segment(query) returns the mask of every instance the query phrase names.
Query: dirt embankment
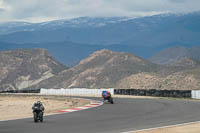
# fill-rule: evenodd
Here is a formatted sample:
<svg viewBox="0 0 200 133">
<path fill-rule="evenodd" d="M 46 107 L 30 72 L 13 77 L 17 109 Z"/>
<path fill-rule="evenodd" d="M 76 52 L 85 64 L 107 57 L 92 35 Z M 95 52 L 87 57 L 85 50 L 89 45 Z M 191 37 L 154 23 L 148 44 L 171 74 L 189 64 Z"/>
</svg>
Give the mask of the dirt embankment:
<svg viewBox="0 0 200 133">
<path fill-rule="evenodd" d="M 81 106 L 88 104 L 89 104 L 89 100 L 83 99 L 75 99 L 67 97 L 61 96 L 35 96 L 17 95 L 0 95 L 0 120 L 7 120 L 12 119 L 23 118 L 32 117 L 32 105 L 37 101 L 41 101 L 43 104 L 45 108 L 45 115 L 48 115 L 58 113 L 58 111 L 70 108 Z"/>
</svg>

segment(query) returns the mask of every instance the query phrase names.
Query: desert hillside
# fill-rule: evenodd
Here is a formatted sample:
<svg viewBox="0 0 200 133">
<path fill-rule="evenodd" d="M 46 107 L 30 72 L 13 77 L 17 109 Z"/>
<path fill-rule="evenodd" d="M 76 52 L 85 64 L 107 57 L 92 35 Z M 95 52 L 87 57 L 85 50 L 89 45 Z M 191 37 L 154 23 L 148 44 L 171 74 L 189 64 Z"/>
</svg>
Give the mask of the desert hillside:
<svg viewBox="0 0 200 133">
<path fill-rule="evenodd" d="M 141 58 L 128 53 L 119 53 L 112 51 L 104 49 L 103 50 L 97 51 L 92 54 L 87 58 L 83 60 L 76 66 L 68 70 L 64 71 L 57 76 L 55 76 L 49 79 L 43 81 L 37 85 L 32 87 L 41 88 L 41 87 L 48 88 L 64 88 L 83 87 L 90 88 L 115 87 L 118 82 L 122 79 L 131 75 L 134 74 L 142 72 L 149 72 L 156 71 L 158 66 L 148 61 Z"/>
<path fill-rule="evenodd" d="M 11 90 L 28 88 L 30 86 L 37 84 L 43 80 L 47 79 L 55 75 L 56 75 L 63 70 L 67 68 L 55 60 L 48 54 L 46 50 L 42 49 L 17 49 L 19 50 L 14 50 L 4 51 L 0 52 L 0 90 Z"/>
<path fill-rule="evenodd" d="M 173 61 L 166 65 L 161 65 L 155 64 L 149 61 L 137 56 L 133 55 L 129 53 L 117 52 L 105 49 L 100 50 L 95 52 L 85 59 L 81 60 L 79 64 L 73 67 L 68 69 L 56 61 L 43 49 L 26 49 L 24 50 L 20 50 L 8 51 L 0 52 L 1 63 L 0 80 L 0 84 L 1 90 L 20 89 L 28 89 L 51 88 L 118 88 L 125 89 L 129 88 L 140 89 L 171 89 L 176 90 L 199 89 L 200 83 L 200 64 L 198 60 L 192 58 L 186 57 L 181 58 Z"/>
<path fill-rule="evenodd" d="M 200 74 L 200 64 L 197 60 L 190 58 L 182 58 L 176 61 L 171 62 L 171 64 L 165 65 L 158 65 L 150 62 L 141 58 L 128 53 L 119 53 L 109 50 L 103 49 L 92 54 L 87 58 L 83 60 L 76 66 L 70 69 L 66 70 L 62 72 L 58 75 L 43 81 L 32 87 L 37 88 L 72 88 L 76 87 L 95 88 L 105 88 L 109 87 L 114 88 L 125 88 L 148 89 L 173 89 L 175 90 L 199 89 L 200 83 L 199 72 Z"/>
<path fill-rule="evenodd" d="M 166 76 L 161 76 L 155 73 L 142 73 L 134 74 L 121 80 L 116 87 L 119 88 L 127 88 L 150 89 L 169 90 L 199 90 L 200 88 L 200 79 L 195 77 L 193 74 L 191 74 L 184 72 L 179 72 Z M 200 69 L 199 70 L 200 72 Z"/>
<path fill-rule="evenodd" d="M 164 67 L 164 65 L 162 71 L 166 71 L 163 74 L 161 71 L 148 73 L 149 72 L 143 72 L 135 74 L 132 75 L 123 79 L 118 83 L 116 87 L 119 88 L 127 88 L 152 89 L 171 90 L 196 90 L 200 89 L 200 62 L 197 60 L 192 58 L 184 57 L 178 60 L 174 60 Z"/>
</svg>

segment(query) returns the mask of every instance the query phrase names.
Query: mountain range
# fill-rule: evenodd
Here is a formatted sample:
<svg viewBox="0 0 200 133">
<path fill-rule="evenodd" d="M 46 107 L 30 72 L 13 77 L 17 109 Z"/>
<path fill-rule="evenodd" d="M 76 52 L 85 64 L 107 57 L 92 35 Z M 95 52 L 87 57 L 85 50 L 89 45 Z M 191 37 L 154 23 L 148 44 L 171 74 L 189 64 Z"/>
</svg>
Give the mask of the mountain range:
<svg viewBox="0 0 200 133">
<path fill-rule="evenodd" d="M 131 88 L 138 89 L 164 89 L 171 90 L 169 89 L 178 90 L 199 89 L 200 83 L 200 62 L 194 59 L 190 58 L 182 58 L 179 60 L 167 65 L 159 65 L 142 58 L 129 53 L 117 52 L 105 49 L 100 50 L 93 53 L 88 57 L 82 60 L 75 66 L 70 68 L 66 68 L 65 66 L 58 62 L 49 55 L 46 50 L 42 49 L 20 49 L 16 50 L 12 50 L 0 52 L 1 65 L 0 76 L 0 90 L 15 90 L 28 89 L 51 88 L 114 88 L 127 89 Z"/>
<path fill-rule="evenodd" d="M 103 88 L 114 87 L 117 83 L 117 82 L 123 78 L 135 73 L 138 73 L 143 71 L 147 72 L 155 70 L 157 66 L 154 64 L 148 61 L 141 58 L 128 53 L 119 53 L 112 51 L 104 49 L 103 50 L 97 51 L 89 56 L 88 58 L 84 59 L 77 65 L 67 70 L 60 73 L 59 75 L 43 81 L 35 86 L 32 87 L 35 88 L 52 88 L 50 87 L 57 88 L 70 88 L 79 87 L 94 88 L 98 88 L 105 87 Z"/>
<path fill-rule="evenodd" d="M 135 18 L 127 17 L 96 18 L 84 17 L 66 20 L 59 20 L 41 23 L 14 22 L 4 23 L 0 23 L 0 50 L 6 50 L 18 48 L 45 48 L 58 60 L 68 66 L 75 66 L 81 59 L 85 58 L 95 51 L 103 48 L 121 52 L 128 52 L 144 58 L 150 58 L 166 48 L 177 46 L 186 47 L 198 46 L 200 43 L 199 33 L 200 35 L 200 12 L 193 12 L 195 13 L 181 14 L 164 14 L 152 16 Z"/>
<path fill-rule="evenodd" d="M 152 63 L 149 61 L 129 53 L 120 53 L 104 49 L 103 50 L 97 51 L 92 54 L 87 58 L 83 59 L 79 64 L 69 69 L 65 70 L 61 72 L 57 75 L 44 80 L 37 84 L 28 88 L 77 88 L 118 88 L 127 89 L 131 88 L 140 89 L 153 89 L 182 90 L 199 89 L 200 81 L 200 62 L 189 58 L 183 58 L 172 65 L 160 65 Z"/>
</svg>

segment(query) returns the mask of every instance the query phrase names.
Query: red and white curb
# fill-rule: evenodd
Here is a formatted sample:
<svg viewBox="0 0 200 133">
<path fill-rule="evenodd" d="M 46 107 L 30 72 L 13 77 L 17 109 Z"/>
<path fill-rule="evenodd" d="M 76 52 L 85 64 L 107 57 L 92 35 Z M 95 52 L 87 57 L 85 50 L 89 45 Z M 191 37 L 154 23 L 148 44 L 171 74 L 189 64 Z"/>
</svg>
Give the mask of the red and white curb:
<svg viewBox="0 0 200 133">
<path fill-rule="evenodd" d="M 89 102 L 91 103 L 84 106 L 72 108 L 69 108 L 65 110 L 58 111 L 58 113 L 52 114 L 47 115 L 47 116 L 54 115 L 61 113 L 68 113 L 78 111 L 87 109 L 97 107 L 103 105 L 103 102 L 99 101 L 92 100 Z M 33 118 L 31 117 L 26 117 L 22 118 L 11 119 L 5 120 L 0 120 L 0 122 L 14 120 L 24 119 L 29 118 Z M 81 99 L 80 97 L 79 99 Z"/>
<path fill-rule="evenodd" d="M 93 100 L 89 102 L 91 103 L 84 106 L 72 108 L 69 108 L 65 110 L 61 110 L 57 112 L 59 112 L 68 113 L 78 111 L 92 108 L 97 107 L 103 105 L 103 103 L 104 102 L 98 101 Z"/>
</svg>

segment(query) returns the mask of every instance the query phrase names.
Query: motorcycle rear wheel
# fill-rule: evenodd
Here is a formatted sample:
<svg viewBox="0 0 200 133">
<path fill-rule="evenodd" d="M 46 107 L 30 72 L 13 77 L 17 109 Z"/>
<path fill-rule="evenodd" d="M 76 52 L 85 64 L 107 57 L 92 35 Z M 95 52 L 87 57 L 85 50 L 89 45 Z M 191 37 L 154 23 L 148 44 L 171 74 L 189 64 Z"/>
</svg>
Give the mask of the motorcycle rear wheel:
<svg viewBox="0 0 200 133">
<path fill-rule="evenodd" d="M 43 113 L 41 113 L 40 116 L 40 122 L 43 122 Z"/>
<path fill-rule="evenodd" d="M 113 104 L 114 104 L 112 96 L 110 99 L 110 103 Z"/>
<path fill-rule="evenodd" d="M 36 112 L 34 112 L 34 122 L 37 123 L 38 121 L 38 116 Z"/>
</svg>

